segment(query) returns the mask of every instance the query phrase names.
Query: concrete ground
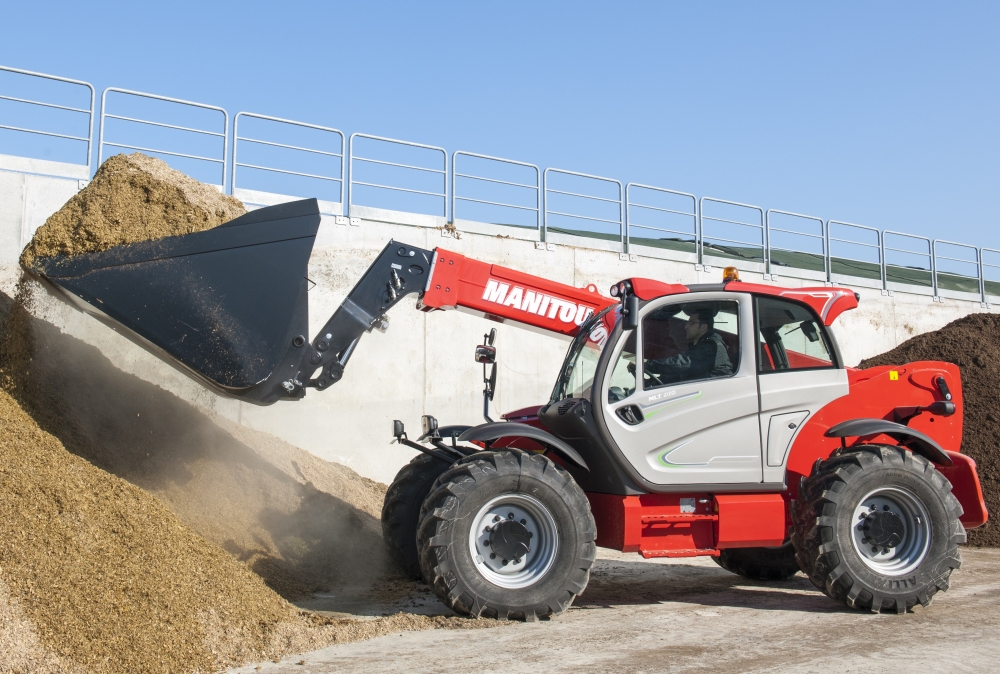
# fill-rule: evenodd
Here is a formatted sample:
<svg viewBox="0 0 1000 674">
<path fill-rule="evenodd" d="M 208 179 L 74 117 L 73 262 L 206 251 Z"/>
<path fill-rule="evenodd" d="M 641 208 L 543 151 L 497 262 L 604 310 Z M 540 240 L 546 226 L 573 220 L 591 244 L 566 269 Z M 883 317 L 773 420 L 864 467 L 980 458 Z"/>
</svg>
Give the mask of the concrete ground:
<svg viewBox="0 0 1000 674">
<path fill-rule="evenodd" d="M 587 589 L 568 613 L 551 620 L 484 630 L 407 632 L 284 658 L 281 662 L 246 666 L 232 671 L 250 674 L 353 672 L 522 672 L 559 671 L 588 672 L 674 672 L 710 670 L 714 673 L 795 671 L 800 672 L 989 672 L 1000 666 L 1000 550 L 963 550 L 963 567 L 952 576 L 951 590 L 937 596 L 931 606 L 906 615 L 879 615 L 849 610 L 818 592 L 801 574 L 784 583 L 751 582 L 724 571 L 708 559 L 650 560 L 601 549 Z M 392 610 L 444 613 L 443 606 L 416 590 L 396 605 L 361 605 L 347 598 L 342 606 L 357 616 Z M 317 598 L 333 610 L 336 597 Z"/>
</svg>

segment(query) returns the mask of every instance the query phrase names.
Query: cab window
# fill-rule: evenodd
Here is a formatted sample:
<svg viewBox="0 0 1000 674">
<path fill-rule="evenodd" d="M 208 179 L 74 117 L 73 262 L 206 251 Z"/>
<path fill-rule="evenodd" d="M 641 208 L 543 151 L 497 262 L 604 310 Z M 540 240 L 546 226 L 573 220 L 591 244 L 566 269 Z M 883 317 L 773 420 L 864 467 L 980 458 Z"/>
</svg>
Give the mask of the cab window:
<svg viewBox="0 0 1000 674">
<path fill-rule="evenodd" d="M 739 342 L 739 303 L 734 301 L 701 301 L 666 305 L 649 312 L 642 320 L 643 388 L 647 390 L 684 382 L 732 376 L 738 370 L 740 357 Z"/>
<path fill-rule="evenodd" d="M 781 371 L 835 367 L 824 328 L 810 309 L 803 305 L 786 300 L 770 297 L 756 297 L 756 314 L 758 341 L 758 371 L 762 373 Z"/>
</svg>

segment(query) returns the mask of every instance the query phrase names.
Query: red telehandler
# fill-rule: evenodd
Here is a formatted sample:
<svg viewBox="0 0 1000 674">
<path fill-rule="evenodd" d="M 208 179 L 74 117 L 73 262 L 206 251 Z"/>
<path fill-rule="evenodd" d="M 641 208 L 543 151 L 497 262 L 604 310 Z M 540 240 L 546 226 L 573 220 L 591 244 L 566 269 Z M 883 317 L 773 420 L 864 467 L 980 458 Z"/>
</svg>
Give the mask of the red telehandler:
<svg viewBox="0 0 1000 674">
<path fill-rule="evenodd" d="M 984 525 L 987 514 L 974 462 L 962 453 L 962 388 L 956 365 L 926 361 L 861 370 L 845 367 L 829 325 L 857 305 L 858 296 L 848 288 L 826 287 L 791 289 L 741 282 L 731 269 L 719 284 L 683 285 L 632 277 L 616 284 L 607 297 L 451 253 L 390 242 L 316 336 L 308 341 L 307 265 L 320 221 L 317 203 L 309 200 L 258 210 L 212 230 L 76 256 L 36 259 L 29 270 L 56 292 L 221 395 L 259 404 L 296 400 L 339 381 L 360 338 L 373 329 L 386 330 L 390 308 L 413 293 L 421 310 L 459 309 L 571 339 L 549 401 L 490 422 L 488 412 L 496 375 L 486 376 L 485 425 L 440 427 L 433 416 L 424 416 L 422 436 L 412 442 L 400 421 L 393 423 L 396 440 L 422 452 L 400 471 L 386 496 L 382 527 L 389 550 L 406 570 L 425 579 L 447 606 L 467 615 L 529 620 L 563 612 L 586 586 L 598 546 L 654 557 L 710 556 L 724 568 L 750 578 L 780 581 L 802 570 L 819 590 L 850 607 L 902 613 L 947 588 L 968 528 Z M 484 367 L 496 358 L 489 339 L 476 352 Z"/>
</svg>

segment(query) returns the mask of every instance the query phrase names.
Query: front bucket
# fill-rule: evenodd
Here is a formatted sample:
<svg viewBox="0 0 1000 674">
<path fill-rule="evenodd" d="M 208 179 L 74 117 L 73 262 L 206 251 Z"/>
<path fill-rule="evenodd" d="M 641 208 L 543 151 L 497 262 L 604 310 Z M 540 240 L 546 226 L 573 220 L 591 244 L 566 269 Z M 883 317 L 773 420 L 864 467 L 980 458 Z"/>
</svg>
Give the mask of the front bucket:
<svg viewBox="0 0 1000 674">
<path fill-rule="evenodd" d="M 35 259 L 28 271 L 46 281 L 63 299 L 93 315 L 155 355 L 185 372 L 218 394 L 264 405 L 288 396 L 274 372 L 294 366 L 297 337 L 308 340 L 307 266 L 321 218 L 315 198 L 256 210 L 226 224 L 202 232 L 117 247 L 97 253 Z"/>
</svg>

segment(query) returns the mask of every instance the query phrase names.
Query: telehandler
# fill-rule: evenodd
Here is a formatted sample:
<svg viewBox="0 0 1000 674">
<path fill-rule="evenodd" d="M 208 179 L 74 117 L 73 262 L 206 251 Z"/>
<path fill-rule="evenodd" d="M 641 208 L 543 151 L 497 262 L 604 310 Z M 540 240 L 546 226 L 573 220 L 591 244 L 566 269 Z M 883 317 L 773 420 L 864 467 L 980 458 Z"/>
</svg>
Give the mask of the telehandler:
<svg viewBox="0 0 1000 674">
<path fill-rule="evenodd" d="M 37 258 L 28 270 L 69 303 L 86 311 L 219 394 L 260 405 L 296 400 L 337 383 L 363 334 L 388 328 L 388 310 L 413 293 L 421 310 L 458 309 L 571 340 L 548 402 L 489 420 L 489 404 L 495 385 L 495 349 L 490 338 L 475 353 L 485 372 L 484 425 L 440 427 L 433 416 L 424 416 L 421 437 L 410 441 L 401 422 L 394 422 L 394 439 L 421 452 L 398 473 L 386 496 L 382 527 L 392 556 L 410 573 L 425 580 L 446 605 L 466 615 L 531 620 L 563 612 L 585 589 L 598 546 L 654 557 L 710 556 L 722 567 L 749 578 L 780 581 L 802 571 L 824 594 L 853 608 L 902 613 L 947 589 L 967 530 L 986 523 L 987 514 L 974 461 L 961 453 L 962 391 L 958 367 L 949 363 L 920 362 L 859 370 L 845 366 L 829 326 L 860 299 L 850 288 L 786 288 L 742 282 L 732 267 L 717 284 L 684 285 L 642 278 L 623 279 L 605 297 L 593 286 L 575 288 L 452 253 L 389 242 L 323 328 L 308 340 L 307 265 L 321 218 L 314 199 L 256 210 L 215 229 L 71 257 Z"/>
</svg>

